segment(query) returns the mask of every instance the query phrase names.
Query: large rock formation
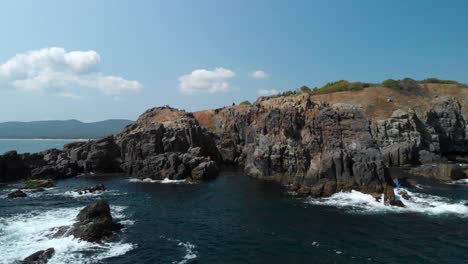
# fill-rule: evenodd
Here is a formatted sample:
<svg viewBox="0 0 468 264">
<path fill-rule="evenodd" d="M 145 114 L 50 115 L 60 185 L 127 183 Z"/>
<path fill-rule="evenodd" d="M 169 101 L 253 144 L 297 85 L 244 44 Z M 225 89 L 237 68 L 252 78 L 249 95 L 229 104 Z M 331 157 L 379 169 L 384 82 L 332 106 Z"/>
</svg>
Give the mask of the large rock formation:
<svg viewBox="0 0 468 264">
<path fill-rule="evenodd" d="M 386 172 L 382 156 L 370 133 L 369 123 L 358 107 L 344 104 L 329 105 L 325 103 L 312 102 L 308 96 L 292 96 L 275 98 L 260 98 L 251 106 L 239 107 L 235 106 L 220 110 L 211 117 L 204 121 L 218 136 L 217 144 L 223 154 L 223 159 L 229 162 L 237 162 L 244 167 L 247 174 L 257 178 L 289 184 L 300 193 L 320 196 L 329 195 L 337 191 L 356 189 L 373 193 L 381 193 L 387 188 L 391 188 L 391 180 Z M 203 113 L 197 113 L 197 117 L 203 120 Z"/>
<path fill-rule="evenodd" d="M 165 178 L 174 179 L 187 179 L 198 180 L 211 178 L 216 176 L 218 171 L 216 162 L 220 162 L 220 157 L 214 141 L 214 136 L 205 128 L 199 124 L 192 114 L 168 107 L 157 107 L 149 110 L 142 114 L 135 123 L 129 126 L 116 136 L 117 141 L 121 149 L 123 163 L 122 168 L 128 174 L 135 177 L 161 180 Z"/>
</svg>

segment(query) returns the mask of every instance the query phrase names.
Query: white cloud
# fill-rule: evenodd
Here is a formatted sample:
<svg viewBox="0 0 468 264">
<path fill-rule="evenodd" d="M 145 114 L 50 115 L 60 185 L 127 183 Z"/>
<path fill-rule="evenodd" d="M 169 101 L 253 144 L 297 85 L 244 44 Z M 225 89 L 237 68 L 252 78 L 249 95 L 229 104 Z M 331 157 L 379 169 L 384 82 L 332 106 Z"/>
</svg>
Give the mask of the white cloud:
<svg viewBox="0 0 468 264">
<path fill-rule="evenodd" d="M 78 100 L 83 98 L 82 97 L 78 95 L 74 94 L 70 92 L 62 92 L 55 94 L 60 97 L 66 98 L 74 100 Z"/>
<path fill-rule="evenodd" d="M 88 51 L 74 51 L 68 52 L 64 49 L 59 47 L 52 47 L 39 50 L 29 51 L 25 53 L 18 54 L 2 64 L 0 64 L 0 82 L 4 82 L 18 90 L 50 92 L 59 96 L 71 98 L 71 89 L 84 88 L 96 89 L 101 92 L 107 95 L 111 95 L 120 94 L 126 92 L 139 92 L 143 87 L 139 82 L 129 80 L 116 76 L 106 75 L 98 71 L 98 67 L 101 59 L 98 53 L 92 50 Z"/>
<path fill-rule="evenodd" d="M 199 69 L 193 71 L 189 74 L 180 76 L 178 80 L 179 80 L 179 90 L 184 93 L 191 94 L 197 92 L 206 92 L 210 93 L 223 92 L 229 91 L 230 85 L 228 79 L 235 77 L 236 73 L 228 69 L 220 67 L 213 70 Z"/>
<path fill-rule="evenodd" d="M 260 95 L 264 96 L 275 95 L 279 93 L 277 90 L 273 89 L 261 89 L 256 92 Z"/>
<path fill-rule="evenodd" d="M 253 72 L 252 71 L 251 76 L 252 78 L 261 79 L 265 79 L 269 77 L 268 73 L 264 72 L 266 71 L 261 70 L 257 70 Z"/>
</svg>

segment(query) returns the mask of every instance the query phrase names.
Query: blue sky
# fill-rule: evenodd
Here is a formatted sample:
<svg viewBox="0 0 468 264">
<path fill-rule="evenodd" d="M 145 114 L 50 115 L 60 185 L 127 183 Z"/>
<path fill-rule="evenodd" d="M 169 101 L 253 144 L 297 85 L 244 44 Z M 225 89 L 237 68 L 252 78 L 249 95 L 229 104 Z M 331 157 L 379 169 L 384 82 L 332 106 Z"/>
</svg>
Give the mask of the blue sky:
<svg viewBox="0 0 468 264">
<path fill-rule="evenodd" d="M 134 119 L 147 108 L 166 104 L 191 111 L 219 107 L 244 100 L 253 100 L 261 94 L 294 89 L 303 85 L 320 86 L 329 81 L 343 79 L 376 82 L 389 78 L 411 77 L 417 79 L 434 76 L 468 83 L 468 1 L 431 1 L 427 0 L 403 1 L 329 1 L 93 1 L 2 1 L 0 13 L 0 121 L 20 120 L 73 119 L 92 121 L 110 118 L 125 118 Z"/>
</svg>

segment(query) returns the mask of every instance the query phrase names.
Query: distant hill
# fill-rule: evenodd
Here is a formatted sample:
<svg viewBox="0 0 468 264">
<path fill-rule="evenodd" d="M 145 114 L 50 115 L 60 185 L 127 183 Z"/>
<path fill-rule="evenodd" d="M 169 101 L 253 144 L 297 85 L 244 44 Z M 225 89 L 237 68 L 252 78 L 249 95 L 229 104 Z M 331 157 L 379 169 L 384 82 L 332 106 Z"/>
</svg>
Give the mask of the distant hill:
<svg viewBox="0 0 468 264">
<path fill-rule="evenodd" d="M 24 139 L 37 138 L 46 138 L 51 139 L 55 138 L 59 139 L 98 138 L 117 133 L 125 127 L 133 122 L 132 120 L 116 119 L 86 123 L 75 120 L 58 120 L 44 121 L 22 122 L 8 122 L 0 123 L 0 138 L 20 138 Z"/>
</svg>

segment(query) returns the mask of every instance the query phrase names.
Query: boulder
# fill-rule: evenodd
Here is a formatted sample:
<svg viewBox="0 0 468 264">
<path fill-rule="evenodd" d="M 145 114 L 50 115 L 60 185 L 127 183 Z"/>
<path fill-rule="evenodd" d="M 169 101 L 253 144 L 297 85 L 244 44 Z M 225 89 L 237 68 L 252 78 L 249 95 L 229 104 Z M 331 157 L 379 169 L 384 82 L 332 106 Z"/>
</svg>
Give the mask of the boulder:
<svg viewBox="0 0 468 264">
<path fill-rule="evenodd" d="M 27 197 L 27 194 L 20 190 L 17 190 L 11 193 L 9 193 L 7 197 L 10 199 L 18 198 Z"/>
<path fill-rule="evenodd" d="M 20 263 L 24 264 L 44 264 L 48 263 L 48 260 L 53 256 L 55 252 L 54 248 L 47 248 L 49 249 L 37 251 L 26 258 Z"/>
<path fill-rule="evenodd" d="M 78 213 L 77 218 L 77 222 L 71 226 L 59 227 L 54 236 L 55 237 L 59 237 L 72 235 L 75 237 L 88 242 L 97 242 L 110 239 L 113 236 L 114 232 L 123 228 L 123 224 L 115 223 L 113 220 L 109 205 L 105 200 L 100 200 L 87 206 Z"/>
</svg>

